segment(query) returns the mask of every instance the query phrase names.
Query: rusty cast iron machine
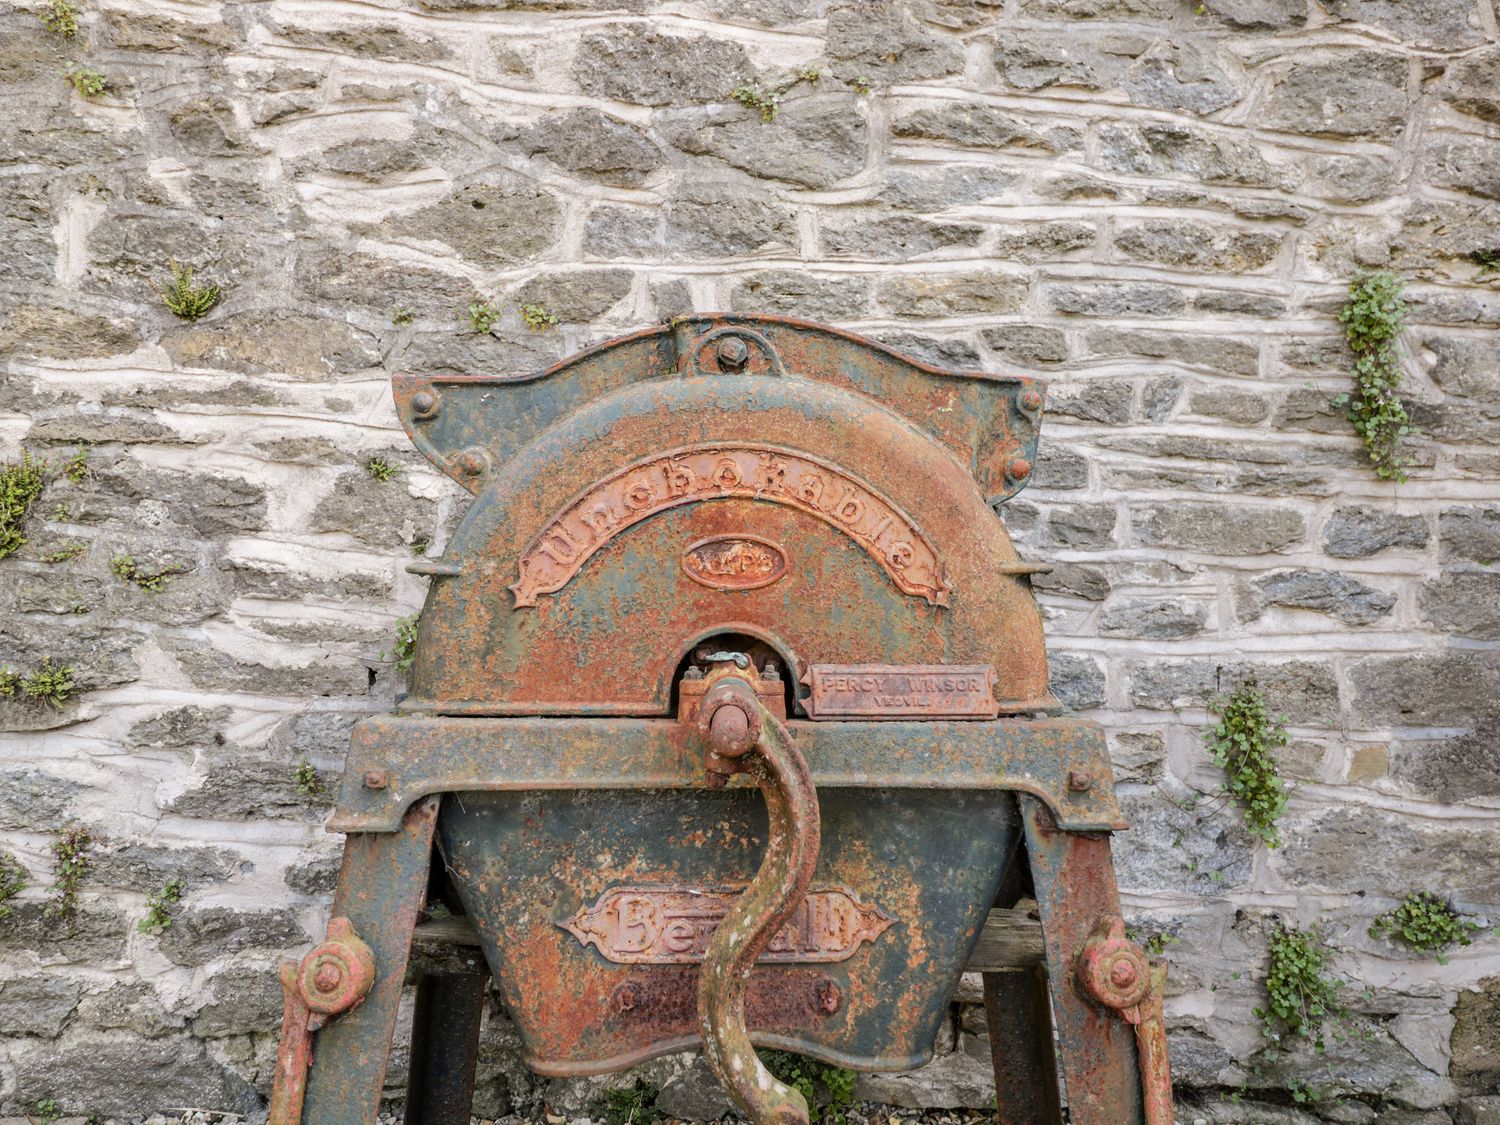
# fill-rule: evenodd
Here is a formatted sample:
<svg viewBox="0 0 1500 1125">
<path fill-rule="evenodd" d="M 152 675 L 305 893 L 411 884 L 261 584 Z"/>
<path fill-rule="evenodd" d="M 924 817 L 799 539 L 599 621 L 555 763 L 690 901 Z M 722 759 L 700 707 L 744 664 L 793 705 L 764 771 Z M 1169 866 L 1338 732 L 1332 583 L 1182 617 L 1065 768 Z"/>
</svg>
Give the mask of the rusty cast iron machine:
<svg viewBox="0 0 1500 1125">
<path fill-rule="evenodd" d="M 790 318 L 700 314 L 600 344 L 533 376 L 398 376 L 395 406 L 415 446 L 476 497 L 442 557 L 407 568 L 431 577 L 407 696 L 396 713 L 356 724 L 331 830 L 348 834 L 327 940 L 281 973 L 286 999 L 272 1125 L 374 1125 L 418 915 L 434 897 L 471 919 L 490 973 L 419 986 L 407 1122 L 468 1122 L 479 1014 L 491 972 L 533 1072 L 562 1077 L 615 1071 L 665 1053 L 699 1047 L 736 1105 L 754 1122 L 807 1123 L 804 1097 L 769 1074 L 753 1047 L 776 1047 L 856 1070 L 906 1070 L 924 1064 L 991 908 L 1035 899 L 1046 971 L 984 977 L 1002 1123 L 1058 1122 L 1063 1097 L 1074 1125 L 1160 1125 L 1173 1119 L 1162 1011 L 1164 969 L 1125 937 L 1108 841 L 1123 825 L 1101 727 L 1065 713 L 1049 690 L 1043 629 L 1028 576 L 1046 567 L 1018 559 L 998 511 L 1033 475 L 1044 393 L 1036 380 L 935 368 L 848 333 Z"/>
</svg>

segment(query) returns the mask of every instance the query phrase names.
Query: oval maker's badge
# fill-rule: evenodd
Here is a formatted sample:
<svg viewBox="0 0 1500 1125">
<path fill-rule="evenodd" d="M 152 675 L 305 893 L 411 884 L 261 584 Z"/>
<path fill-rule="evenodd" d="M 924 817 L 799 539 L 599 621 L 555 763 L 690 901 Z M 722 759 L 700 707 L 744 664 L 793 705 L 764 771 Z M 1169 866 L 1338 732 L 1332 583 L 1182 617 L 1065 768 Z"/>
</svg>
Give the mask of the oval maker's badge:
<svg viewBox="0 0 1500 1125">
<path fill-rule="evenodd" d="M 681 560 L 684 571 L 695 581 L 710 588 L 729 591 L 754 589 L 768 585 L 780 579 L 787 572 L 788 560 L 783 549 L 771 541 L 748 535 L 722 535 L 704 539 L 692 544 L 684 551 Z"/>
</svg>

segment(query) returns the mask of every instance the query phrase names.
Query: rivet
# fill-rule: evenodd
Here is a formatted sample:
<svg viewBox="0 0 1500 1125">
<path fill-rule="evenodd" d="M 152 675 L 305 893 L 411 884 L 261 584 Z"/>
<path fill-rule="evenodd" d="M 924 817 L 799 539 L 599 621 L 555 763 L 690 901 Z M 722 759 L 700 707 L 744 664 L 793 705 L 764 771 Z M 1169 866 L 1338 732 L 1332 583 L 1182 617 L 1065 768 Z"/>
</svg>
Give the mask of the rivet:
<svg viewBox="0 0 1500 1125">
<path fill-rule="evenodd" d="M 842 992 L 837 983 L 828 978 L 822 978 L 815 987 L 815 997 L 817 1009 L 828 1015 L 838 1012 L 842 1005 Z"/>
<path fill-rule="evenodd" d="M 412 403 L 413 411 L 417 417 L 426 419 L 437 415 L 439 408 L 439 397 L 433 390 L 423 390 L 418 392 L 413 396 Z"/>
<path fill-rule="evenodd" d="M 339 986 L 342 977 L 342 973 L 337 965 L 331 962 L 325 962 L 319 968 L 315 976 L 314 982 L 315 986 L 320 992 L 327 993 L 335 991 Z"/>
<path fill-rule="evenodd" d="M 1136 968 L 1130 961 L 1123 959 L 1116 962 L 1112 967 L 1110 978 L 1112 983 L 1118 988 L 1125 989 L 1136 983 L 1138 976 Z"/>
<path fill-rule="evenodd" d="M 383 790 L 389 785 L 390 779 L 389 771 L 381 769 L 372 769 L 365 772 L 363 778 L 363 783 L 366 788 L 373 790 Z"/>
<path fill-rule="evenodd" d="M 723 371 L 738 371 L 744 368 L 749 358 L 748 346 L 743 338 L 731 335 L 720 339 L 716 351 L 719 369 Z"/>
<path fill-rule="evenodd" d="M 1039 392 L 1032 390 L 1027 390 L 1020 396 L 1020 404 L 1023 409 L 1029 412 L 1034 412 L 1040 409 L 1042 402 L 1042 398 Z"/>
<path fill-rule="evenodd" d="M 1071 770 L 1068 776 L 1068 786 L 1070 790 L 1077 792 L 1085 792 L 1091 789 L 1094 783 L 1094 777 L 1085 771 Z"/>
<path fill-rule="evenodd" d="M 1032 467 L 1029 461 L 1023 458 L 1014 458 L 1007 467 L 1007 474 L 1014 479 L 1024 479 L 1030 475 Z"/>
<path fill-rule="evenodd" d="M 627 1012 L 635 1008 L 639 1000 L 638 988 L 633 984 L 627 982 L 616 989 L 614 995 L 614 1004 L 618 1012 Z"/>
<path fill-rule="evenodd" d="M 479 476 L 488 469 L 488 455 L 476 446 L 465 451 L 460 457 L 458 463 L 460 468 L 467 476 Z"/>
</svg>

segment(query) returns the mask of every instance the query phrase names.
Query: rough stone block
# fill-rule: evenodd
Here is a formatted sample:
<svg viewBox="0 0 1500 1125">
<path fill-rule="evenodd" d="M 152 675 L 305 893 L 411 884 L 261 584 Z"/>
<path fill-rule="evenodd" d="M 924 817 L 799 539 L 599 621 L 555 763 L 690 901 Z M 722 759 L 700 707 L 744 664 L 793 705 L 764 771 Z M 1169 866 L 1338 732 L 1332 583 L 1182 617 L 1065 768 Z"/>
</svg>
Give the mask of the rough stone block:
<svg viewBox="0 0 1500 1125">
<path fill-rule="evenodd" d="M 659 147 L 642 131 L 592 108 L 576 108 L 556 118 L 545 117 L 521 135 L 519 143 L 522 150 L 533 156 L 542 156 L 567 171 L 594 178 L 606 183 L 630 187 L 636 186 L 664 163 L 664 157 Z"/>
<path fill-rule="evenodd" d="M 706 118 L 698 111 L 670 124 L 664 132 L 673 145 L 687 154 L 712 156 L 755 177 L 784 181 L 823 190 L 863 170 L 868 156 L 869 134 L 866 118 L 852 92 L 792 99 L 781 106 L 774 122 L 764 122 L 758 113 L 739 108 L 713 112 Z"/>
<path fill-rule="evenodd" d="M 1191 221 L 1147 220 L 1136 224 L 1122 224 L 1115 238 L 1115 250 L 1131 259 L 1159 263 L 1203 271 L 1241 273 L 1262 269 L 1272 262 L 1281 247 L 1283 237 L 1268 231 L 1227 229 Z"/>
<path fill-rule="evenodd" d="M 736 281 L 731 293 L 730 306 L 734 311 L 785 314 L 832 322 L 844 319 L 860 319 L 866 314 L 871 288 L 869 280 L 859 275 L 815 275 L 802 270 L 768 270 L 747 275 Z"/>
<path fill-rule="evenodd" d="M 84 315 L 67 309 L 20 305 L 12 310 L 0 330 L 0 359 L 15 356 L 31 356 L 67 360 L 104 357 L 133 351 L 141 344 L 141 336 L 133 323 L 100 316 Z"/>
<path fill-rule="evenodd" d="M 1390 656 L 1371 656 L 1357 661 L 1349 668 L 1349 678 L 1354 690 L 1353 714 L 1362 726 L 1454 726 L 1485 715 L 1500 692 L 1500 652 L 1489 650 L 1449 650 Z"/>
<path fill-rule="evenodd" d="M 1500 795 L 1500 717 L 1493 713 L 1481 716 L 1472 729 L 1454 737 L 1439 739 L 1413 739 L 1400 741 L 1390 764 L 1390 777 L 1420 796 L 1446 805 Z M 1500 714 L 1500 700 L 1493 709 Z"/>
<path fill-rule="evenodd" d="M 1323 528 L 1322 547 L 1325 553 L 1333 557 L 1349 559 L 1369 557 L 1381 551 L 1396 548 L 1421 549 L 1427 545 L 1430 535 L 1426 521 L 1422 515 L 1401 515 L 1384 509 L 1366 505 L 1353 505 L 1336 508 Z M 1500 513 L 1496 514 L 1497 537 L 1500 537 Z"/>
<path fill-rule="evenodd" d="M 1259 126 L 1316 136 L 1349 137 L 1393 140 L 1404 131 L 1408 101 L 1406 92 L 1407 64 L 1400 55 L 1369 51 L 1351 51 L 1321 64 L 1301 57 L 1274 83 L 1256 110 Z"/>
<path fill-rule="evenodd" d="M 923 24 L 909 5 L 898 0 L 837 0 L 829 7 L 827 27 L 827 50 L 837 75 L 847 80 L 886 84 L 931 79 L 961 72 L 965 60 L 959 43 Z"/>
<path fill-rule="evenodd" d="M 737 42 L 705 36 L 686 36 L 657 33 L 644 24 L 624 24 L 585 35 L 578 46 L 572 68 L 573 79 L 585 93 L 639 105 L 658 106 L 727 101 L 731 90 L 738 84 L 754 80 L 756 73 L 743 47 Z"/>
<path fill-rule="evenodd" d="M 1049 653 L 1050 689 L 1067 708 L 1081 711 L 1103 706 L 1105 701 L 1106 683 L 1103 669 L 1095 658 L 1084 653 L 1062 652 Z"/>
<path fill-rule="evenodd" d="M 1099 158 L 1103 167 L 1115 171 L 1154 176 L 1181 176 L 1209 184 L 1227 184 L 1257 187 L 1276 187 L 1286 183 L 1288 170 L 1270 164 L 1251 142 L 1234 140 L 1175 123 L 1111 123 L 1102 127 L 1099 134 Z"/>
<path fill-rule="evenodd" d="M 1065 361 L 1069 355 L 1066 334 L 1060 329 L 1034 325 L 1016 324 L 984 329 L 980 334 L 984 344 L 1002 358 L 1026 365 L 1049 365 Z"/>
<path fill-rule="evenodd" d="M 1107 282 L 1076 285 L 1046 285 L 1043 290 L 1043 298 L 1053 311 L 1066 314 L 1114 317 L 1165 316 L 1180 313 L 1188 302 L 1178 287 L 1164 284 L 1129 282 Z"/>
<path fill-rule="evenodd" d="M 1421 156 L 1423 177 L 1426 182 L 1488 199 L 1500 199 L 1500 139 L 1493 140 L 1477 138 L 1456 139 L 1446 134 L 1431 138 Z"/>
<path fill-rule="evenodd" d="M 1458 559 L 1471 560 L 1487 565 L 1500 558 L 1500 507 L 1477 506 L 1443 508 L 1439 517 L 1439 537 L 1441 558 L 1445 562 Z"/>
<path fill-rule="evenodd" d="M 13 979 L 0 984 L 0 1027 L 5 1028 L 7 1034 L 56 1038 L 77 1006 L 82 987 L 77 980 L 59 976 L 43 975 Z"/>
<path fill-rule="evenodd" d="M 1112 847 L 1119 885 L 1126 894 L 1216 895 L 1247 885 L 1253 870 L 1253 839 L 1234 816 L 1205 817 L 1188 806 L 1187 795 L 1156 789 L 1141 793 L 1121 793 L 1120 803 L 1131 830 L 1114 838 Z"/>
<path fill-rule="evenodd" d="M 1350 626 L 1365 626 L 1375 624 L 1389 615 L 1396 602 L 1396 595 L 1369 586 L 1349 575 L 1338 572 L 1299 568 L 1294 570 L 1271 571 L 1241 584 L 1237 592 L 1237 608 L 1240 621 L 1259 620 L 1270 607 L 1304 609 L 1327 614 Z"/>
<path fill-rule="evenodd" d="M 1282 551 L 1303 541 L 1306 535 L 1305 521 L 1298 512 L 1283 507 L 1251 506 L 1240 503 L 1196 501 L 1132 508 L 1130 529 L 1143 545 L 1174 548 L 1233 556 L 1260 555 Z"/>
<path fill-rule="evenodd" d="M 242 911 L 229 907 L 182 908 L 175 913 L 172 925 L 161 934 L 158 941 L 161 951 L 173 964 L 181 966 L 198 966 L 251 949 L 280 950 L 303 943 L 308 939 L 291 910 Z"/>
<path fill-rule="evenodd" d="M 1115 734 L 1110 740 L 1110 752 L 1116 784 L 1157 784 L 1164 774 L 1166 753 L 1165 741 L 1160 731 L 1135 732 L 1126 731 Z"/>
<path fill-rule="evenodd" d="M 1167 360 L 1213 373 L 1253 376 L 1259 373 L 1260 357 L 1258 342 L 1252 338 L 1220 336 L 1196 332 L 1175 332 L 1141 329 L 1102 327 L 1089 328 L 1086 338 L 1089 350 L 1101 355 Z"/>
<path fill-rule="evenodd" d="M 1232 691 L 1240 684 L 1253 679 L 1268 700 L 1273 711 L 1294 723 L 1328 725 L 1336 721 L 1339 714 L 1339 687 L 1331 667 L 1323 661 L 1301 660 L 1273 663 L 1240 659 L 1233 662 L 1208 658 L 1141 660 L 1128 668 L 1129 698 L 1133 706 L 1156 710 L 1175 710 L 1206 707 L 1213 695 Z"/>
<path fill-rule="evenodd" d="M 1418 611 L 1424 619 L 1443 631 L 1456 636 L 1485 640 L 1500 640 L 1500 571 L 1481 570 L 1477 571 L 1450 571 L 1437 578 L 1424 583 L 1418 593 Z"/>
<path fill-rule="evenodd" d="M 1100 635 L 1144 639 L 1179 639 L 1203 633 L 1208 617 L 1207 606 L 1202 602 L 1192 602 L 1175 599 L 1136 598 L 1122 601 L 1106 608 L 1100 616 L 1097 627 Z"/>
<path fill-rule="evenodd" d="M 930 221 L 914 216 L 897 213 L 878 216 L 869 216 L 861 220 L 823 228 L 821 242 L 824 253 L 837 258 L 857 258 L 888 261 L 905 261 L 943 250 L 975 246 L 983 233 L 983 227 L 968 223 Z"/>
<path fill-rule="evenodd" d="M 1026 298 L 1028 287 L 1024 280 L 994 270 L 929 274 L 892 274 L 880 283 L 876 292 L 877 298 L 888 311 L 899 316 L 926 318 L 1012 312 L 1019 310 Z"/>
<path fill-rule="evenodd" d="M 447 199 L 385 221 L 376 233 L 386 241 L 434 244 L 447 247 L 458 257 L 483 267 L 509 266 L 534 259 L 554 243 L 561 230 L 561 207 L 556 197 L 529 180 L 510 172 L 498 172 L 456 189 Z"/>
<path fill-rule="evenodd" d="M 1492 123 L 1500 123 L 1500 46 L 1491 46 L 1449 62 L 1442 80 L 1438 87 L 1439 96 L 1455 110 Z"/>
<path fill-rule="evenodd" d="M 731 184 L 706 181 L 694 181 L 681 184 L 666 206 L 666 240 L 676 253 L 695 258 L 746 256 L 769 252 L 794 253 L 801 243 L 794 212 L 764 196 L 747 192 Z"/>
<path fill-rule="evenodd" d="M 55 830 L 64 827 L 70 819 L 69 811 L 75 799 L 84 787 L 75 781 L 53 775 L 31 766 L 19 766 L 0 772 L 0 829 L 33 832 Z"/>
</svg>

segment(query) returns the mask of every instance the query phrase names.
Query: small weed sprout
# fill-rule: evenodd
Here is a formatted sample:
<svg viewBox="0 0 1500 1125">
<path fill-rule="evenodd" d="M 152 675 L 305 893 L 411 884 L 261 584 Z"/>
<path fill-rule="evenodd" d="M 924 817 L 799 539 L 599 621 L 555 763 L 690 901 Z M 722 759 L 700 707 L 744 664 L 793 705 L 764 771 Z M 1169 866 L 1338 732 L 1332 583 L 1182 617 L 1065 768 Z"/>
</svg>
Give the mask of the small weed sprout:
<svg viewBox="0 0 1500 1125">
<path fill-rule="evenodd" d="M 741 84 L 731 91 L 730 98 L 746 108 L 758 112 L 764 122 L 769 123 L 774 122 L 778 114 L 781 92 L 752 84 Z"/>
<path fill-rule="evenodd" d="M 1472 935 L 1484 929 L 1480 924 L 1466 920 L 1450 903 L 1429 892 L 1415 892 L 1410 894 L 1394 909 L 1376 917 L 1368 932 L 1371 937 L 1379 939 L 1391 938 L 1400 941 L 1419 952 L 1432 953 L 1439 964 L 1447 964 L 1446 950 L 1455 945 L 1468 947 Z"/>
<path fill-rule="evenodd" d="M 13 698 L 20 682 L 20 676 L 12 668 L 0 669 L 0 696 Z"/>
<path fill-rule="evenodd" d="M 431 539 L 428 535 L 422 534 L 418 534 L 410 541 L 409 548 L 412 554 L 419 557 L 425 555 L 431 543 Z"/>
<path fill-rule="evenodd" d="M 92 98 L 102 96 L 107 90 L 108 85 L 105 76 L 98 71 L 87 67 L 79 67 L 66 74 L 67 79 L 79 95 L 86 98 Z"/>
<path fill-rule="evenodd" d="M 1163 955 L 1167 948 L 1179 940 L 1174 936 L 1161 931 L 1152 932 L 1148 933 L 1136 927 L 1126 926 L 1126 933 L 1127 939 L 1141 945 L 1148 955 L 1155 957 Z"/>
<path fill-rule="evenodd" d="M 147 894 L 147 914 L 138 924 L 138 931 L 155 936 L 164 932 L 172 924 L 171 907 L 180 901 L 185 890 L 185 882 L 180 879 L 174 879 L 165 883 L 160 890 Z"/>
<path fill-rule="evenodd" d="M 1275 1049 L 1289 1036 L 1311 1040 L 1319 1054 L 1325 1049 L 1323 1022 L 1328 1015 L 1336 1013 L 1338 980 L 1322 975 L 1332 954 L 1316 932 L 1292 926 L 1281 926 L 1269 937 L 1268 948 L 1270 961 L 1266 982 L 1268 1002 L 1266 1007 L 1253 1010 L 1262 1023 L 1262 1033 L 1268 1047 Z"/>
<path fill-rule="evenodd" d="M 399 327 L 411 324 L 415 318 L 415 314 L 413 310 L 403 305 L 398 307 L 393 311 L 391 320 L 393 325 Z"/>
<path fill-rule="evenodd" d="M 80 483 L 93 474 L 89 465 L 90 455 L 88 445 L 80 445 L 74 453 L 64 464 L 63 475 L 72 483 Z"/>
<path fill-rule="evenodd" d="M 172 281 L 161 289 L 165 304 L 172 313 L 184 319 L 195 321 L 203 317 L 218 304 L 221 294 L 220 287 L 212 284 L 203 286 L 193 285 L 193 269 L 172 259 L 169 263 L 173 275 Z"/>
<path fill-rule="evenodd" d="M 314 799 L 324 794 L 326 789 L 319 776 L 317 769 L 308 761 L 304 758 L 296 766 L 294 770 L 294 778 L 298 790 L 305 798 Z"/>
<path fill-rule="evenodd" d="M 130 582 L 144 590 L 153 593 L 160 593 L 173 577 L 188 573 L 190 568 L 182 566 L 167 565 L 158 570 L 148 570 L 139 566 L 130 554 L 113 557 L 110 563 L 110 570 L 122 580 Z"/>
<path fill-rule="evenodd" d="M 79 32 L 77 7 L 69 0 L 48 0 L 48 5 L 41 18 L 48 30 L 67 38 L 72 38 Z"/>
<path fill-rule="evenodd" d="M 396 623 L 394 644 L 389 656 L 395 663 L 396 668 L 404 672 L 408 671 L 412 668 L 415 657 L 415 648 L 419 625 L 419 614 L 400 618 Z"/>
<path fill-rule="evenodd" d="M 64 522 L 71 518 L 71 509 L 69 505 L 61 501 L 57 501 L 54 505 L 53 509 L 49 517 L 53 522 Z"/>
<path fill-rule="evenodd" d="M 48 656 L 40 668 L 20 679 L 19 686 L 26 696 L 34 701 L 47 704 L 60 712 L 76 688 L 74 677 L 74 669 L 67 665 L 55 666 Z"/>
<path fill-rule="evenodd" d="M 862 96 L 867 96 L 871 93 L 873 88 L 869 79 L 864 76 L 861 76 L 846 80 L 846 84 L 858 94 Z"/>
<path fill-rule="evenodd" d="M 1359 276 L 1350 286 L 1348 299 L 1338 315 L 1356 359 L 1352 374 L 1355 391 L 1338 396 L 1333 404 L 1347 407 L 1347 415 L 1362 442 L 1379 478 L 1405 482 L 1412 459 L 1402 450 L 1405 438 L 1418 432 L 1399 396 L 1403 376 L 1394 344 L 1401 331 L 1408 307 L 1402 296 L 1404 280 L 1390 273 L 1370 273 Z"/>
<path fill-rule="evenodd" d="M 51 1125 L 60 1118 L 61 1112 L 55 1099 L 48 1098 L 39 1100 L 35 1104 L 35 1111 L 42 1125 Z"/>
<path fill-rule="evenodd" d="M 1241 804 L 1247 828 L 1273 849 L 1281 843 L 1277 823 L 1287 804 L 1287 788 L 1278 771 L 1274 752 L 1288 743 L 1288 737 L 1282 721 L 1270 717 L 1265 699 L 1253 681 L 1247 681 L 1228 697 L 1217 695 L 1210 701 L 1209 708 L 1218 718 L 1217 723 L 1204 731 L 1205 740 L 1214 760 L 1225 772 L 1225 792 Z"/>
<path fill-rule="evenodd" d="M 87 544 L 79 542 L 71 542 L 64 545 L 55 551 L 41 557 L 42 562 L 48 564 L 56 564 L 68 561 L 84 553 L 87 549 Z"/>
<path fill-rule="evenodd" d="M 1479 267 L 1478 278 L 1484 278 L 1491 274 L 1500 274 L 1500 248 L 1492 249 L 1477 249 L 1466 254 L 1467 259 Z"/>
<path fill-rule="evenodd" d="M 76 912 L 78 895 L 85 875 L 91 864 L 89 853 L 93 840 L 88 831 L 80 827 L 73 827 L 59 834 L 50 848 L 57 861 L 57 880 L 51 889 L 52 897 L 45 911 L 50 918 L 71 919 Z"/>
<path fill-rule="evenodd" d="M 0 921 L 5 918 L 12 912 L 8 902 L 26 887 L 26 870 L 14 857 L 6 853 L 0 852 Z"/>
<path fill-rule="evenodd" d="M 540 304 L 534 303 L 520 305 L 521 319 L 532 332 L 541 332 L 557 327 L 560 319 Z"/>
<path fill-rule="evenodd" d="M 467 318 L 471 331 L 477 334 L 487 334 L 500 319 L 502 314 L 498 306 L 490 302 L 482 301 L 476 298 L 469 303 L 467 310 L 460 310 L 458 316 Z"/>
<path fill-rule="evenodd" d="M 365 468 L 370 476 L 381 482 L 388 482 L 396 476 L 399 470 L 398 466 L 390 463 L 379 457 L 375 456 L 366 461 Z"/>
<path fill-rule="evenodd" d="M 595 1113 L 608 1125 L 649 1125 L 662 1116 L 656 1107 L 656 1100 L 659 1092 L 656 1086 L 637 1079 L 633 1086 L 606 1090 L 593 1107 Z"/>
<path fill-rule="evenodd" d="M 24 526 L 28 513 L 41 494 L 46 482 L 46 462 L 33 459 L 28 451 L 23 450 L 20 459 L 0 466 L 0 560 L 12 554 L 27 542 Z"/>
<path fill-rule="evenodd" d="M 767 1049 L 758 1052 L 761 1060 L 775 1078 L 801 1092 L 808 1106 L 810 1122 L 814 1125 L 824 1121 L 829 1125 L 843 1125 L 846 1119 L 845 1109 L 853 1103 L 855 1072 L 844 1068 L 829 1066 L 790 1052 Z M 827 1093 L 826 1099 L 819 1099 L 819 1086 Z"/>
</svg>

